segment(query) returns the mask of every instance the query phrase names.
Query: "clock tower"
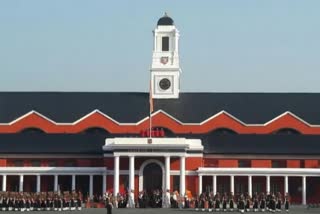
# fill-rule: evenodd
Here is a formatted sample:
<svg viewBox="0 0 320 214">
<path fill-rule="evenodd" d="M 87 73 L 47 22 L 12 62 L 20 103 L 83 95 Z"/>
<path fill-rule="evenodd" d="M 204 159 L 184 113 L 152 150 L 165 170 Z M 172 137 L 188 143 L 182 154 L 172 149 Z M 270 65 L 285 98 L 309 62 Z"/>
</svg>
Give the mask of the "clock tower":
<svg viewBox="0 0 320 214">
<path fill-rule="evenodd" d="M 158 20 L 157 27 L 153 32 L 154 38 L 154 43 L 152 60 L 151 71 L 151 83 L 152 97 L 156 99 L 172 99 L 179 98 L 180 82 L 180 75 L 181 71 L 179 61 L 179 50 L 178 52 L 179 33 L 178 29 L 175 27 L 173 19 L 166 14 Z"/>
</svg>

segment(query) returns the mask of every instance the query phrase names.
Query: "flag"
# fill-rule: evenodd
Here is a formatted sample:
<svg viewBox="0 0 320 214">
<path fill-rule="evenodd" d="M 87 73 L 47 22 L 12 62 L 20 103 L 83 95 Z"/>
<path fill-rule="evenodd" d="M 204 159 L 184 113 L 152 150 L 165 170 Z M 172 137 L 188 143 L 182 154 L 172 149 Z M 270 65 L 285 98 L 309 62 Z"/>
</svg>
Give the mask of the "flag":
<svg viewBox="0 0 320 214">
<path fill-rule="evenodd" d="M 152 95 L 152 87 L 151 82 L 150 80 L 150 84 L 149 99 L 149 104 L 150 106 L 149 110 L 150 108 L 150 112 L 151 114 L 154 110 L 153 100 Z"/>
</svg>

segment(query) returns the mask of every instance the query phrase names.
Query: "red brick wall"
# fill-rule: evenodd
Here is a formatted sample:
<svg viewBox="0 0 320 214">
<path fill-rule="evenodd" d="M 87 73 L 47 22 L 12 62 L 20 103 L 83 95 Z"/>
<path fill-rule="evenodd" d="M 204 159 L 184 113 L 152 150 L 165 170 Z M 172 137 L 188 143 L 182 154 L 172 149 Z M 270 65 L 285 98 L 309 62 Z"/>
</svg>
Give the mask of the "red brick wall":
<svg viewBox="0 0 320 214">
<path fill-rule="evenodd" d="M 186 158 L 186 170 L 197 170 L 198 168 L 202 166 L 202 158 L 200 157 L 190 157 Z"/>
<path fill-rule="evenodd" d="M 318 168 L 319 166 L 319 161 L 317 160 L 305 160 L 305 165 L 304 163 L 305 167 L 306 168 Z"/>
<path fill-rule="evenodd" d="M 270 168 L 272 167 L 271 160 L 252 160 L 251 165 L 253 168 Z"/>
<path fill-rule="evenodd" d="M 7 166 L 7 159 L 0 159 L 0 167 L 3 167 Z"/>
<path fill-rule="evenodd" d="M 223 159 L 218 161 L 218 166 L 221 167 L 229 167 L 233 168 L 234 167 L 238 167 L 238 160 L 227 160 Z"/>
<path fill-rule="evenodd" d="M 208 158 L 204 158 L 204 167 L 218 167 L 219 165 L 219 161 L 218 159 Z"/>
<path fill-rule="evenodd" d="M 195 196 L 197 195 L 198 191 L 198 176 L 186 176 L 186 190 L 192 191 L 191 192 L 194 197 Z"/>
<path fill-rule="evenodd" d="M 287 168 L 300 168 L 300 160 L 287 160 Z"/>
</svg>

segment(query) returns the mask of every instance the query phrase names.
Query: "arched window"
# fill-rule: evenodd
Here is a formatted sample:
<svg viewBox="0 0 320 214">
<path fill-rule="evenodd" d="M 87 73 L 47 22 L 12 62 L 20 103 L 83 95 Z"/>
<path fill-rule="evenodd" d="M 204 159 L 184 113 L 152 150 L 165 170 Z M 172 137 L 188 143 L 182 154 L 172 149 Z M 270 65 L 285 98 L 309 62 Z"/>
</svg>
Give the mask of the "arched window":
<svg viewBox="0 0 320 214">
<path fill-rule="evenodd" d="M 276 131 L 273 132 L 273 134 L 289 135 L 296 135 L 301 134 L 298 130 L 290 128 L 284 128 L 280 129 Z"/>
<path fill-rule="evenodd" d="M 83 131 L 82 132 L 82 133 L 87 134 L 102 135 L 107 135 L 111 134 L 105 129 L 100 127 L 91 127 L 89 128 L 88 128 Z"/>
<path fill-rule="evenodd" d="M 35 134 L 39 134 L 44 133 L 46 132 L 41 129 L 36 127 L 28 127 L 30 128 L 26 128 L 20 131 L 20 133 L 25 133 L 30 134 L 28 133 Z"/>
<path fill-rule="evenodd" d="M 218 128 L 216 129 L 211 131 L 210 134 L 215 135 L 233 135 L 238 133 L 234 131 L 234 130 L 226 128 Z"/>
</svg>

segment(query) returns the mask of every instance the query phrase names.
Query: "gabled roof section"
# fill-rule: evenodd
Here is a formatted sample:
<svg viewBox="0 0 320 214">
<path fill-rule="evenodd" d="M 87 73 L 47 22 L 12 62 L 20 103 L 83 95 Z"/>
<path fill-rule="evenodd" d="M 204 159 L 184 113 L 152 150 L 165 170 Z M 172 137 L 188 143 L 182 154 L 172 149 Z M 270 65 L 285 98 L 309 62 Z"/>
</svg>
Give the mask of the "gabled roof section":
<svg viewBox="0 0 320 214">
<path fill-rule="evenodd" d="M 161 99 L 155 100 L 155 111 L 153 117 L 160 113 L 165 115 L 177 123 L 183 125 L 203 125 L 211 121 L 222 117 L 244 126 L 268 126 L 284 118 L 290 118 L 296 121 L 299 121 L 307 126 L 316 126 L 320 125 L 320 94 L 316 93 L 181 93 L 179 99 Z M 0 124 L 12 124 L 31 116 L 37 115 L 51 123 L 72 125 L 80 123 L 93 115 L 99 115 L 118 125 L 138 125 L 148 119 L 149 113 L 149 106 L 148 93 L 88 92 L 2 92 L 0 95 Z"/>
</svg>

